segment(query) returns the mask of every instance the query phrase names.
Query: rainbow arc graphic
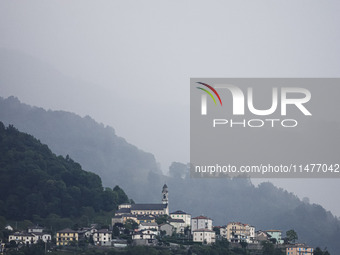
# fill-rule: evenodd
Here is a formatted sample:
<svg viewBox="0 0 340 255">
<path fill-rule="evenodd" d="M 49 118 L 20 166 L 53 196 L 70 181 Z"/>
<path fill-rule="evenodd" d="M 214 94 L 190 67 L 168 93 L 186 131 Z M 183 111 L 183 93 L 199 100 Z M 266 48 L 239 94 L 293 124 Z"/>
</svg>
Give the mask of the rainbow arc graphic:
<svg viewBox="0 0 340 255">
<path fill-rule="evenodd" d="M 197 82 L 197 83 L 206 87 L 207 88 L 198 87 L 196 88 L 205 92 L 211 97 L 215 104 L 216 106 L 217 104 L 217 103 L 215 99 L 214 95 L 217 96 L 218 99 L 221 106 L 222 106 L 222 102 L 220 97 L 216 90 L 211 86 L 205 83 L 199 82 Z M 206 94 L 202 94 L 201 107 L 201 113 L 202 115 L 206 115 L 207 113 L 207 98 Z"/>
<path fill-rule="evenodd" d="M 202 85 L 208 88 L 216 95 L 219 100 L 221 106 L 222 106 L 222 102 L 220 97 L 216 90 L 211 86 L 205 83 L 199 82 L 197 82 L 197 83 Z M 215 104 L 216 106 L 217 104 L 217 103 L 212 93 L 206 89 L 199 87 L 197 87 L 197 88 L 206 92 L 213 100 Z"/>
</svg>

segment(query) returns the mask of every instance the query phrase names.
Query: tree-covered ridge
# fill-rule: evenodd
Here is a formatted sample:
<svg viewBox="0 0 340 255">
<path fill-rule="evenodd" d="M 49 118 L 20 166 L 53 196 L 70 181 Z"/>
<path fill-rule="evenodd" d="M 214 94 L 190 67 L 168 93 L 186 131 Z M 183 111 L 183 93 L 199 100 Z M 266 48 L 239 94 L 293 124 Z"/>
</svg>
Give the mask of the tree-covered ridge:
<svg viewBox="0 0 340 255">
<path fill-rule="evenodd" d="M 102 211 L 112 211 L 118 204 L 129 201 L 127 195 L 118 186 L 113 189 L 107 188 L 103 188 L 101 180 L 98 175 L 82 170 L 80 165 L 67 156 L 66 158 L 53 154 L 50 149 L 32 136 L 21 132 L 11 125 L 6 128 L 2 122 L 0 122 L 0 178 L 1 182 L 0 189 L 0 215 L 4 216 L 8 219 L 16 220 L 31 219 L 35 214 L 41 217 L 45 217 L 51 214 L 55 214 L 61 217 L 75 217 L 80 216 L 82 211 L 91 207 L 95 212 Z"/>
<path fill-rule="evenodd" d="M 153 196 L 153 192 L 145 192 L 141 193 L 136 184 L 147 183 L 147 179 L 150 173 L 161 173 L 154 156 L 150 153 L 145 152 L 136 147 L 117 135 L 112 127 L 106 126 L 97 122 L 89 116 L 83 117 L 70 112 L 46 110 L 21 103 L 17 98 L 11 97 L 4 99 L 0 96 L 0 119 L 6 126 L 13 124 L 18 130 L 32 135 L 38 139 L 43 143 L 48 145 L 51 150 L 58 155 L 70 155 L 70 157 L 81 164 L 84 169 L 98 174 L 101 178 L 104 186 L 113 187 L 116 185 L 122 186 L 129 196 L 141 201 L 148 199 Z M 111 178 L 114 174 L 115 178 Z"/>
</svg>

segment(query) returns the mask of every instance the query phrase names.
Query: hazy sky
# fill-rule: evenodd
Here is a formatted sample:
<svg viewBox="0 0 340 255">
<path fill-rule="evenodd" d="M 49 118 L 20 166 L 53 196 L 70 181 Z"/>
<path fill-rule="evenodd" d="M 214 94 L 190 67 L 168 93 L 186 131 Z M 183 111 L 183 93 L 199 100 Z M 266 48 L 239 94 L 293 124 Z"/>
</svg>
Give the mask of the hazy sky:
<svg viewBox="0 0 340 255">
<path fill-rule="evenodd" d="M 38 60 L 77 82 L 65 89 L 66 98 L 54 96 L 55 89 L 46 84 L 35 87 L 19 84 L 15 86 L 0 85 L 0 96 L 16 96 L 23 102 L 55 110 L 61 109 L 92 117 L 98 121 L 114 127 L 117 133 L 142 149 L 153 153 L 165 172 L 172 161 L 189 162 L 189 77 L 340 77 L 340 1 L 293 0 L 283 1 L 199 1 L 148 1 L 83 1 L 19 1 L 0 1 L 0 47 L 4 50 L 11 50 Z M 313 203 L 317 201 L 340 216 L 340 205 L 338 196 L 340 189 L 340 180 L 279 180 L 273 181 L 302 197 L 308 195 Z M 323 189 L 314 187 L 319 183 L 323 184 Z"/>
</svg>

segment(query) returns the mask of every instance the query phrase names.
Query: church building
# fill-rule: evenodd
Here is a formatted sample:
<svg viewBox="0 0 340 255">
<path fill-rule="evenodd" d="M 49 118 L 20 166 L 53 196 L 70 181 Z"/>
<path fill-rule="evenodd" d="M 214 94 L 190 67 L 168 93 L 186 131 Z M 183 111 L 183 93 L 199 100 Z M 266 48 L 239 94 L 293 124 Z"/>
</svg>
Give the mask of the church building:
<svg viewBox="0 0 340 255">
<path fill-rule="evenodd" d="M 147 204 L 125 204 L 119 205 L 118 210 L 115 214 L 117 216 L 128 214 L 135 215 L 165 215 L 169 215 L 169 209 L 168 192 L 168 188 L 166 184 L 164 184 L 162 191 L 162 203 L 156 204 L 149 203 Z"/>
</svg>

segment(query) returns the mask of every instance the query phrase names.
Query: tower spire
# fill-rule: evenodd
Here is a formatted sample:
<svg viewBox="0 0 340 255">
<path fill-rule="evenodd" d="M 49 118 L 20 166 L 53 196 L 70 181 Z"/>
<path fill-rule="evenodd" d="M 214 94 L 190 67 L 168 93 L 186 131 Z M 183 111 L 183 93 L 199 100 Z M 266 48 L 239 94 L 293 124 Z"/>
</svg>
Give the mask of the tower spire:
<svg viewBox="0 0 340 255">
<path fill-rule="evenodd" d="M 168 193 L 168 188 L 166 184 L 164 184 L 162 191 L 162 203 L 166 205 L 166 211 L 169 216 L 169 208 Z"/>
</svg>

